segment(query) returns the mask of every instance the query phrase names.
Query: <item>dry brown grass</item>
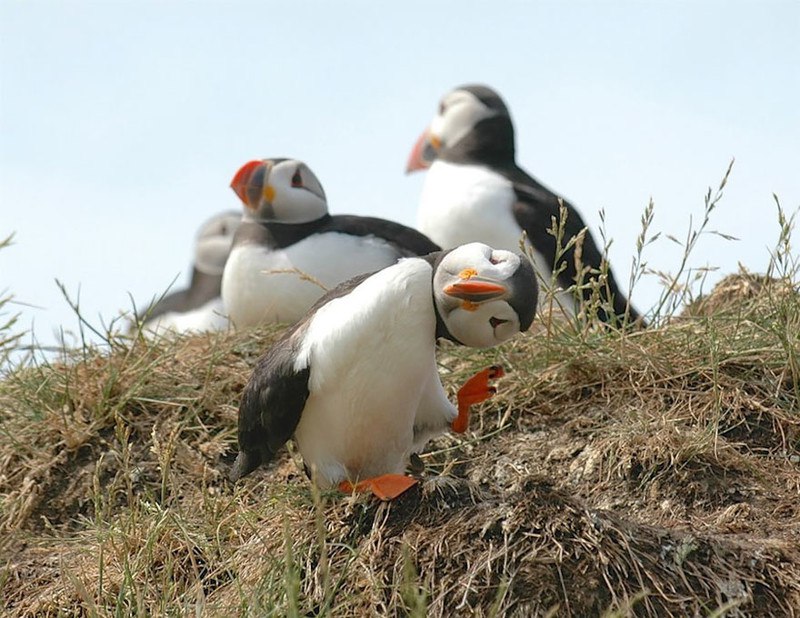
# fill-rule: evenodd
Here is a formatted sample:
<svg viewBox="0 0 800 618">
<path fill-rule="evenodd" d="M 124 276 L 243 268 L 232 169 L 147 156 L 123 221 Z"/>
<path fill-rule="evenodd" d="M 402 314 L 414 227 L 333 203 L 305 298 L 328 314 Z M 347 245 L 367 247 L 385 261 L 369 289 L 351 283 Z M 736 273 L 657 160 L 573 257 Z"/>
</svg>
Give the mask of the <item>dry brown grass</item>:
<svg viewBox="0 0 800 618">
<path fill-rule="evenodd" d="M 153 344 L 140 340 L 114 342 L 110 351 L 80 350 L 73 358 L 15 371 L 0 383 L 0 583 L 4 612 L 11 616 L 246 615 L 572 615 L 800 615 L 800 422 L 797 362 L 800 304 L 791 284 L 744 274 L 745 283 L 726 282 L 683 316 L 648 330 L 624 333 L 555 322 L 493 351 L 444 347 L 440 358 L 446 383 L 453 389 L 474 371 L 496 361 L 510 369 L 497 397 L 483 406 L 466 437 L 443 436 L 423 457 L 426 467 L 423 485 L 390 504 L 314 492 L 289 452 L 233 489 L 223 480 L 234 450 L 237 401 L 254 361 L 280 331 L 182 338 Z"/>
<path fill-rule="evenodd" d="M 765 615 L 800 614 L 800 402 L 798 344 L 800 305 L 796 291 L 797 269 L 790 248 L 792 223 L 778 207 L 781 235 L 766 277 L 743 273 L 727 278 L 706 298 L 693 297 L 702 273 L 689 268 L 688 255 L 706 229 L 731 168 L 714 195 L 709 189 L 703 222 L 686 234 L 684 259 L 675 275 L 661 275 L 666 288 L 654 314 L 656 329 L 620 332 L 577 321 L 550 320 L 538 323 L 535 332 L 489 353 L 445 346 L 440 354 L 443 375 L 452 390 L 477 369 L 500 362 L 510 371 L 499 395 L 478 414 L 467 437 L 443 436 L 423 458 L 426 468 L 422 485 L 390 505 L 313 491 L 290 452 L 234 489 L 223 480 L 233 453 L 237 399 L 254 361 L 278 333 L 275 329 L 236 336 L 215 335 L 160 342 L 112 340 L 104 351 L 83 347 L 64 360 L 14 371 L 0 382 L 0 586 L 5 612 L 14 615 L 397 615 Z M 649 269 L 642 258 L 654 209 L 651 203 L 645 212 L 630 286 Z M 13 318 L 0 328 L 0 361 L 14 343 Z M 689 308 L 677 319 L 674 310 L 685 303 Z"/>
</svg>

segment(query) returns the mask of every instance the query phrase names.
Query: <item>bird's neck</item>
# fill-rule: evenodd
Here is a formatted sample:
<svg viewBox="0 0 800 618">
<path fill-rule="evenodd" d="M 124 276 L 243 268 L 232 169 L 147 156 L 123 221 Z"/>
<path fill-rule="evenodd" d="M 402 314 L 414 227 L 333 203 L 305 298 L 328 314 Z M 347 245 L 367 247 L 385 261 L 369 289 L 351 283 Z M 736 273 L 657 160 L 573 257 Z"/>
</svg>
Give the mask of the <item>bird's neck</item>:
<svg viewBox="0 0 800 618">
<path fill-rule="evenodd" d="M 309 222 L 301 223 L 283 223 L 271 221 L 265 221 L 259 222 L 263 229 L 268 232 L 273 242 L 279 247 L 285 247 L 291 245 L 316 232 L 328 224 L 331 218 L 331 214 L 325 214 L 323 217 Z"/>
<path fill-rule="evenodd" d="M 188 292 L 192 299 L 198 303 L 203 303 L 219 296 L 221 288 L 222 274 L 210 274 L 200 270 L 195 267 L 192 272 L 190 288 Z"/>
<path fill-rule="evenodd" d="M 234 240 L 234 245 L 241 244 L 254 244 L 263 246 L 271 249 L 288 247 L 313 234 L 328 225 L 331 219 L 331 214 L 325 214 L 324 216 L 311 222 L 301 223 L 282 223 L 274 221 L 256 220 L 244 220 L 237 231 Z"/>
<path fill-rule="evenodd" d="M 494 167 L 500 167 L 514 164 L 515 158 L 515 150 L 514 131 L 510 118 L 503 116 L 496 116 L 479 121 L 469 133 L 452 147 L 443 149 L 438 157 L 444 160 L 455 163 L 464 163 L 488 165 Z"/>
</svg>

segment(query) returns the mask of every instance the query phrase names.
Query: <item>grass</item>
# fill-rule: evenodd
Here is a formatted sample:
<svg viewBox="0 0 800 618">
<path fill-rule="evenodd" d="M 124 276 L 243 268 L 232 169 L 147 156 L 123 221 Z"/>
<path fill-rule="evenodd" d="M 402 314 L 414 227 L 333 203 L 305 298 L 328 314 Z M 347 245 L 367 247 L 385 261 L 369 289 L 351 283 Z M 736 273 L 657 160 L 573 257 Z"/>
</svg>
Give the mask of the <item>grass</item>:
<svg viewBox="0 0 800 618">
<path fill-rule="evenodd" d="M 315 490 L 304 477 L 296 454 L 288 449 L 271 465 L 232 488 L 224 479 L 235 449 L 236 414 L 240 392 L 256 360 L 282 328 L 151 341 L 114 336 L 109 329 L 81 323 L 103 335 L 103 346 L 85 345 L 20 366 L 7 366 L 0 384 L 0 603 L 8 616 L 149 616 L 154 615 L 253 616 L 469 615 L 488 616 L 767 616 L 800 614 L 800 398 L 798 394 L 800 307 L 791 241 L 792 219 L 778 206 L 781 233 L 767 274 L 730 274 L 708 295 L 697 294 L 704 277 L 685 260 L 677 275 L 670 275 L 651 328 L 620 331 L 584 320 L 541 319 L 531 332 L 495 349 L 483 351 L 444 345 L 439 353 L 443 379 L 452 393 L 474 371 L 498 362 L 508 370 L 497 395 L 476 413 L 466 436 L 442 436 L 421 456 L 426 468 L 422 484 L 389 505 Z M 6 362 L 19 344 L 7 300 L 0 300 L 0 353 Z M 646 213 L 630 283 L 649 273 L 644 252 L 656 237 L 648 232 L 653 206 Z M 688 252 L 696 245 L 721 194 L 708 192 L 703 223 L 683 241 Z"/>
</svg>

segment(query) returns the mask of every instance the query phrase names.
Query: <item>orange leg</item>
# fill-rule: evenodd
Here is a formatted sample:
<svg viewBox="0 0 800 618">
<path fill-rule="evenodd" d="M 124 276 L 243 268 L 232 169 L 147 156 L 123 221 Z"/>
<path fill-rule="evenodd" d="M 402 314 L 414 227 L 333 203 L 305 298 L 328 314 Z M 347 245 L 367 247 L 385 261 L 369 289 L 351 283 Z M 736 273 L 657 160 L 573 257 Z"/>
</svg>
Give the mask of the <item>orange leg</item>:
<svg viewBox="0 0 800 618">
<path fill-rule="evenodd" d="M 489 385 L 489 380 L 502 377 L 505 373 L 502 367 L 495 365 L 481 371 L 476 374 L 472 377 L 459 389 L 457 397 L 458 403 L 458 417 L 452 422 L 451 427 L 455 433 L 462 433 L 466 431 L 469 425 L 469 413 L 471 405 L 482 402 L 489 398 L 496 393 L 496 388 Z"/>
<path fill-rule="evenodd" d="M 349 481 L 343 481 L 338 485 L 338 489 L 343 493 L 347 493 L 371 491 L 378 499 L 385 501 L 393 500 L 419 482 L 414 478 L 399 474 L 388 474 L 359 481 L 355 486 Z"/>
</svg>

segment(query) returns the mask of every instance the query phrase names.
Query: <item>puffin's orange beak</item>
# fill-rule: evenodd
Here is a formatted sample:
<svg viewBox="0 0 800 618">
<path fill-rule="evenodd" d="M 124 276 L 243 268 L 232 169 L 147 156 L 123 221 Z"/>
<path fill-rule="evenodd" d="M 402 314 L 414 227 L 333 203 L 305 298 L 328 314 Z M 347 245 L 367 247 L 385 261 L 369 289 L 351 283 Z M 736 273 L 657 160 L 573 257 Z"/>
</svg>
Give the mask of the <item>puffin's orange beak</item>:
<svg viewBox="0 0 800 618">
<path fill-rule="evenodd" d="M 490 280 L 477 278 L 474 277 L 467 280 L 457 282 L 446 286 L 443 290 L 445 294 L 473 303 L 478 303 L 482 302 L 503 296 L 508 292 L 507 288 Z"/>
<path fill-rule="evenodd" d="M 250 206 L 248 199 L 247 190 L 250 185 L 250 180 L 255 170 L 265 163 L 259 160 L 252 160 L 242 166 L 236 173 L 232 180 L 230 185 L 239 198 L 245 205 Z"/>
<path fill-rule="evenodd" d="M 441 144 L 439 139 L 430 133 L 429 127 L 420 135 L 411 151 L 406 168 L 406 174 L 419 170 L 427 169 L 436 157 Z"/>
</svg>

